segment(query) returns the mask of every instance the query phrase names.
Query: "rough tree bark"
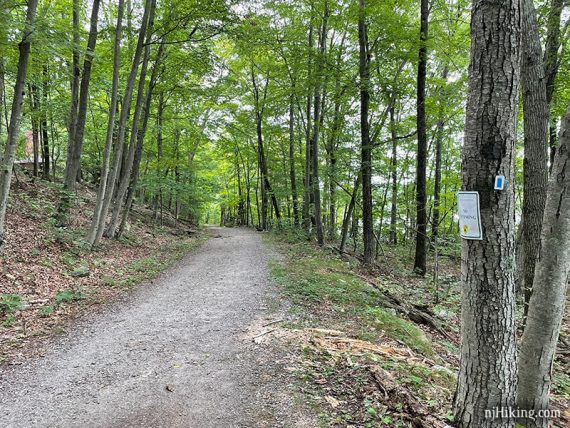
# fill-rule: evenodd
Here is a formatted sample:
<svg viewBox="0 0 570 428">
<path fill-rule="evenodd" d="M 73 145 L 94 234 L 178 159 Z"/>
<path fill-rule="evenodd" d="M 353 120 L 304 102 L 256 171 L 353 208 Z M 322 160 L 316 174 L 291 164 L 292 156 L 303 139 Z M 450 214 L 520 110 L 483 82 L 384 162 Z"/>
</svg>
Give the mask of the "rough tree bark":
<svg viewBox="0 0 570 428">
<path fill-rule="evenodd" d="M 549 183 L 541 237 L 541 246 L 539 258 L 536 265 L 534 281 L 534 290 L 530 299 L 526 323 L 521 343 L 519 368 L 517 405 L 523 409 L 533 409 L 538 416 L 538 411 L 548 409 L 553 363 L 564 310 L 570 265 L 570 103 L 561 127 L 560 145 L 557 149 Z M 544 418 L 525 421 L 527 427 L 548 427 L 548 419 Z"/>
<path fill-rule="evenodd" d="M 21 41 L 18 46 L 19 50 L 19 55 L 12 107 L 7 140 L 2 159 L 0 163 L 0 249 L 5 242 L 5 219 L 14 161 L 22 113 L 23 97 L 26 84 L 26 79 L 30 52 L 31 40 L 34 28 L 38 0 L 28 0 L 27 5 L 26 23 L 23 32 Z"/>
<path fill-rule="evenodd" d="M 124 11 L 124 0 L 119 0 L 117 21 L 115 31 L 114 53 L 113 60 L 113 71 L 111 95 L 111 101 L 109 109 L 105 148 L 103 158 L 103 163 L 96 203 L 91 225 L 88 237 L 88 241 L 93 248 L 98 244 L 101 234 L 99 234 L 100 225 L 105 222 L 101 220 L 102 216 L 104 201 L 106 196 L 108 181 L 115 124 L 115 119 L 118 101 L 118 89 L 120 65 L 120 42 L 122 34 L 122 23 Z"/>
<path fill-rule="evenodd" d="M 462 249 L 462 331 L 460 368 L 454 406 L 455 422 L 459 428 L 514 427 L 514 421 L 507 416 L 503 419 L 486 417 L 485 412 L 497 408 L 513 408 L 515 404 L 516 382 L 516 325 L 514 267 L 514 152 L 520 75 L 520 10 L 518 1 L 490 2 L 483 0 L 475 0 L 472 6 L 471 18 L 471 58 L 462 167 L 462 190 L 479 192 L 483 240 L 463 240 Z M 494 180 L 497 175 L 505 175 L 506 186 L 504 191 L 494 191 Z"/>
<path fill-rule="evenodd" d="M 542 50 L 535 8 L 532 0 L 521 0 L 522 24 L 522 55 L 521 74 L 524 126 L 524 177 L 523 182 L 522 231 L 523 247 L 521 255 L 521 267 L 524 271 L 516 275 L 524 287 L 524 315 L 526 316 L 528 305 L 532 291 L 535 266 L 538 254 L 546 196 L 548 176 L 548 124 L 549 118 Z"/>
<path fill-rule="evenodd" d="M 372 202 L 372 144 L 370 140 L 369 119 L 368 115 L 369 105 L 369 71 L 370 57 L 366 24 L 365 19 L 365 0 L 360 0 L 358 27 L 359 45 L 360 106 L 361 153 L 362 198 L 363 234 L 364 254 L 363 263 L 368 265 L 372 263 L 374 259 L 374 240 Z"/>
<path fill-rule="evenodd" d="M 424 275 L 426 271 L 426 265 L 427 218 L 426 203 L 427 199 L 426 190 L 427 139 L 425 106 L 426 88 L 427 48 L 429 9 L 428 0 L 421 0 L 420 23 L 420 44 L 417 77 L 417 132 L 418 138 L 416 172 L 416 240 L 414 268 L 417 273 Z"/>
</svg>

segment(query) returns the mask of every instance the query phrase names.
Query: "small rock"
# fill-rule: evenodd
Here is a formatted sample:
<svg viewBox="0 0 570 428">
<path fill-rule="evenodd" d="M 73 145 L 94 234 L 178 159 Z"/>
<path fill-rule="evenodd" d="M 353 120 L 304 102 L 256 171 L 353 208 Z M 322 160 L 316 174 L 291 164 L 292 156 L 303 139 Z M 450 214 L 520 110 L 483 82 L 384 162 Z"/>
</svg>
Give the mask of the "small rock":
<svg viewBox="0 0 570 428">
<path fill-rule="evenodd" d="M 85 277 L 89 276 L 90 272 L 89 268 L 86 266 L 80 266 L 73 271 L 71 272 L 71 276 L 76 278 Z"/>
</svg>

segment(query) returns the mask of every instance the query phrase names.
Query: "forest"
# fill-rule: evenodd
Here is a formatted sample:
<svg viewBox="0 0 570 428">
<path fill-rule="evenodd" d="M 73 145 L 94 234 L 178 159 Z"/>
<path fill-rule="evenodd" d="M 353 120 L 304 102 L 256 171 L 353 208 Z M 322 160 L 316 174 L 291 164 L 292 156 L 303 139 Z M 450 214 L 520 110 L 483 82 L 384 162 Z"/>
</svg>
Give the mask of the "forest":
<svg viewBox="0 0 570 428">
<path fill-rule="evenodd" d="M 445 396 L 448 418 L 423 408 L 428 399 L 409 397 L 404 418 L 385 420 L 372 411 L 354 426 L 561 427 L 570 425 L 570 322 L 565 310 L 570 257 L 570 9 L 566 0 L 438 0 L 400 1 L 354 0 L 0 0 L 0 311 L 6 332 L 19 323 L 16 313 L 23 309 L 21 298 L 26 293 L 41 301 L 37 319 L 58 311 L 64 285 L 46 273 L 53 267 L 39 262 L 39 254 L 57 254 L 58 264 L 71 252 L 65 284 L 98 272 L 110 283 L 113 267 L 101 268 L 96 261 L 101 255 L 135 257 L 136 250 L 122 250 L 132 236 L 143 236 L 145 256 L 181 234 L 194 236 L 216 224 L 220 238 L 230 229 L 247 228 L 289 240 L 291 254 L 304 259 L 296 244 L 348 263 L 355 276 L 379 293 L 375 305 L 391 309 L 453 345 L 453 396 Z M 438 311 L 442 300 L 456 298 L 451 331 Z M 387 268 L 404 294 L 396 296 L 377 284 Z M 156 226 L 180 230 L 172 239 L 153 231 Z M 406 295 L 421 287 L 421 300 L 411 307 Z M 386 396 L 404 392 L 380 384 Z M 457 279 L 442 298 L 447 277 Z M 156 260 L 138 269 L 142 279 Z M 334 421 L 323 426 L 351 426 L 349 421 Z M 43 292 L 37 291 L 41 275 L 47 277 Z M 315 289 L 295 291 L 310 299 Z M 338 269 L 314 264 L 314 271 Z"/>
</svg>

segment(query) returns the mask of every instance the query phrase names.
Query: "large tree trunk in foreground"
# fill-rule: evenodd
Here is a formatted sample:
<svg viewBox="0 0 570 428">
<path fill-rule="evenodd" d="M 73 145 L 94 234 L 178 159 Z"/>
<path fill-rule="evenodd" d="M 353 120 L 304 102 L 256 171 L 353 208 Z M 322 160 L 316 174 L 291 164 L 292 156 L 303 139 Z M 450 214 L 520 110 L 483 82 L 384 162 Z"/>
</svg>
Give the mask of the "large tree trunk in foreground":
<svg viewBox="0 0 570 428">
<path fill-rule="evenodd" d="M 98 232 L 104 227 L 103 207 L 107 191 L 109 173 L 114 130 L 115 126 L 115 119 L 118 101 L 118 89 L 120 65 L 120 42 L 122 34 L 122 24 L 124 9 L 124 0 L 119 0 L 117 21 L 115 31 L 115 35 L 112 84 L 111 95 L 111 102 L 109 110 L 105 148 L 103 158 L 103 163 L 96 203 L 92 221 L 88 237 L 88 241 L 92 247 L 97 245 L 102 234 Z"/>
<path fill-rule="evenodd" d="M 420 41 L 419 56 L 417 78 L 417 131 L 418 137 L 416 172 L 416 240 L 414 268 L 417 273 L 424 275 L 426 272 L 427 217 L 426 204 L 427 199 L 426 186 L 427 142 L 425 105 L 426 89 L 427 47 L 429 9 L 428 0 L 421 0 L 420 26 Z"/>
<path fill-rule="evenodd" d="M 479 192 L 483 240 L 464 240 L 462 247 L 462 323 L 461 358 L 454 409 L 456 425 L 461 428 L 514 427 L 514 421 L 509 418 L 490 418 L 486 413 L 495 408 L 513 408 L 515 404 L 516 382 L 516 317 L 514 271 L 514 151 L 520 75 L 520 15 L 519 2 L 511 0 L 499 3 L 476 0 L 472 5 L 471 58 L 462 167 L 462 190 Z M 494 191 L 495 175 L 505 175 L 506 186 L 503 191 Z"/>
<path fill-rule="evenodd" d="M 30 50 L 30 40 L 33 32 L 37 6 L 37 0 L 28 0 L 28 4 L 25 27 L 23 31 L 22 41 L 19 44 L 19 55 L 10 122 L 8 129 L 8 137 L 3 156 L 0 163 L 0 249 L 5 241 L 5 219 L 16 149 L 21 119 L 23 102 L 23 97 L 25 88 Z"/>
<path fill-rule="evenodd" d="M 363 234 L 364 254 L 363 264 L 371 264 L 374 259 L 374 245 L 372 191 L 372 146 L 370 138 L 369 121 L 368 113 L 369 111 L 369 70 L 370 58 L 365 17 L 365 0 L 360 0 L 359 19 L 358 23 L 359 47 L 360 100 L 361 104 L 360 119 L 361 141 L 361 165 L 362 187 Z"/>
<path fill-rule="evenodd" d="M 519 380 L 517 405 L 523 409 L 533 409 L 538 416 L 538 411 L 548 409 L 553 363 L 563 315 L 570 267 L 570 103 L 560 133 L 560 145 L 556 153 L 548 188 L 548 193 L 544 214 L 540 254 L 536 267 L 533 292 L 529 304 L 526 324 L 523 335 L 520 350 Z M 548 427 L 548 419 L 543 418 L 526 421 L 526 427 Z"/>
<path fill-rule="evenodd" d="M 521 4 L 522 16 L 522 48 L 521 83 L 522 89 L 524 124 L 524 178 L 523 182 L 522 233 L 523 245 L 521 265 L 523 272 L 517 275 L 524 286 L 524 312 L 526 316 L 528 303 L 532 292 L 535 264 L 537 259 L 545 204 L 548 175 L 548 124 L 549 118 L 541 43 L 533 0 L 522 0 Z"/>
</svg>

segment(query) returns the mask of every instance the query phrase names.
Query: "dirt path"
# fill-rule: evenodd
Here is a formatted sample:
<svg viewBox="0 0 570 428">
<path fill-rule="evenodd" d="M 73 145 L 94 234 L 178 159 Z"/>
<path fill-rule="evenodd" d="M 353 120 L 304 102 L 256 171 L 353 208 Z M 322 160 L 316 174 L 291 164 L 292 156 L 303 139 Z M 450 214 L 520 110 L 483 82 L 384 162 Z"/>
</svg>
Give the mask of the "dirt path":
<svg viewBox="0 0 570 428">
<path fill-rule="evenodd" d="M 0 378 L 0 427 L 140 427 L 218 427 L 293 426 L 266 409 L 277 407 L 276 402 L 268 404 L 267 387 L 261 379 L 271 379 L 264 366 L 259 369 L 259 347 L 243 337 L 250 326 L 266 314 L 270 292 L 267 283 L 268 251 L 263 245 L 259 234 L 244 229 L 212 229 L 214 237 L 153 283 L 142 286 L 122 301 L 112 305 L 101 313 L 86 317 L 74 327 L 73 332 L 57 341 L 44 357 L 4 371 Z"/>
</svg>

